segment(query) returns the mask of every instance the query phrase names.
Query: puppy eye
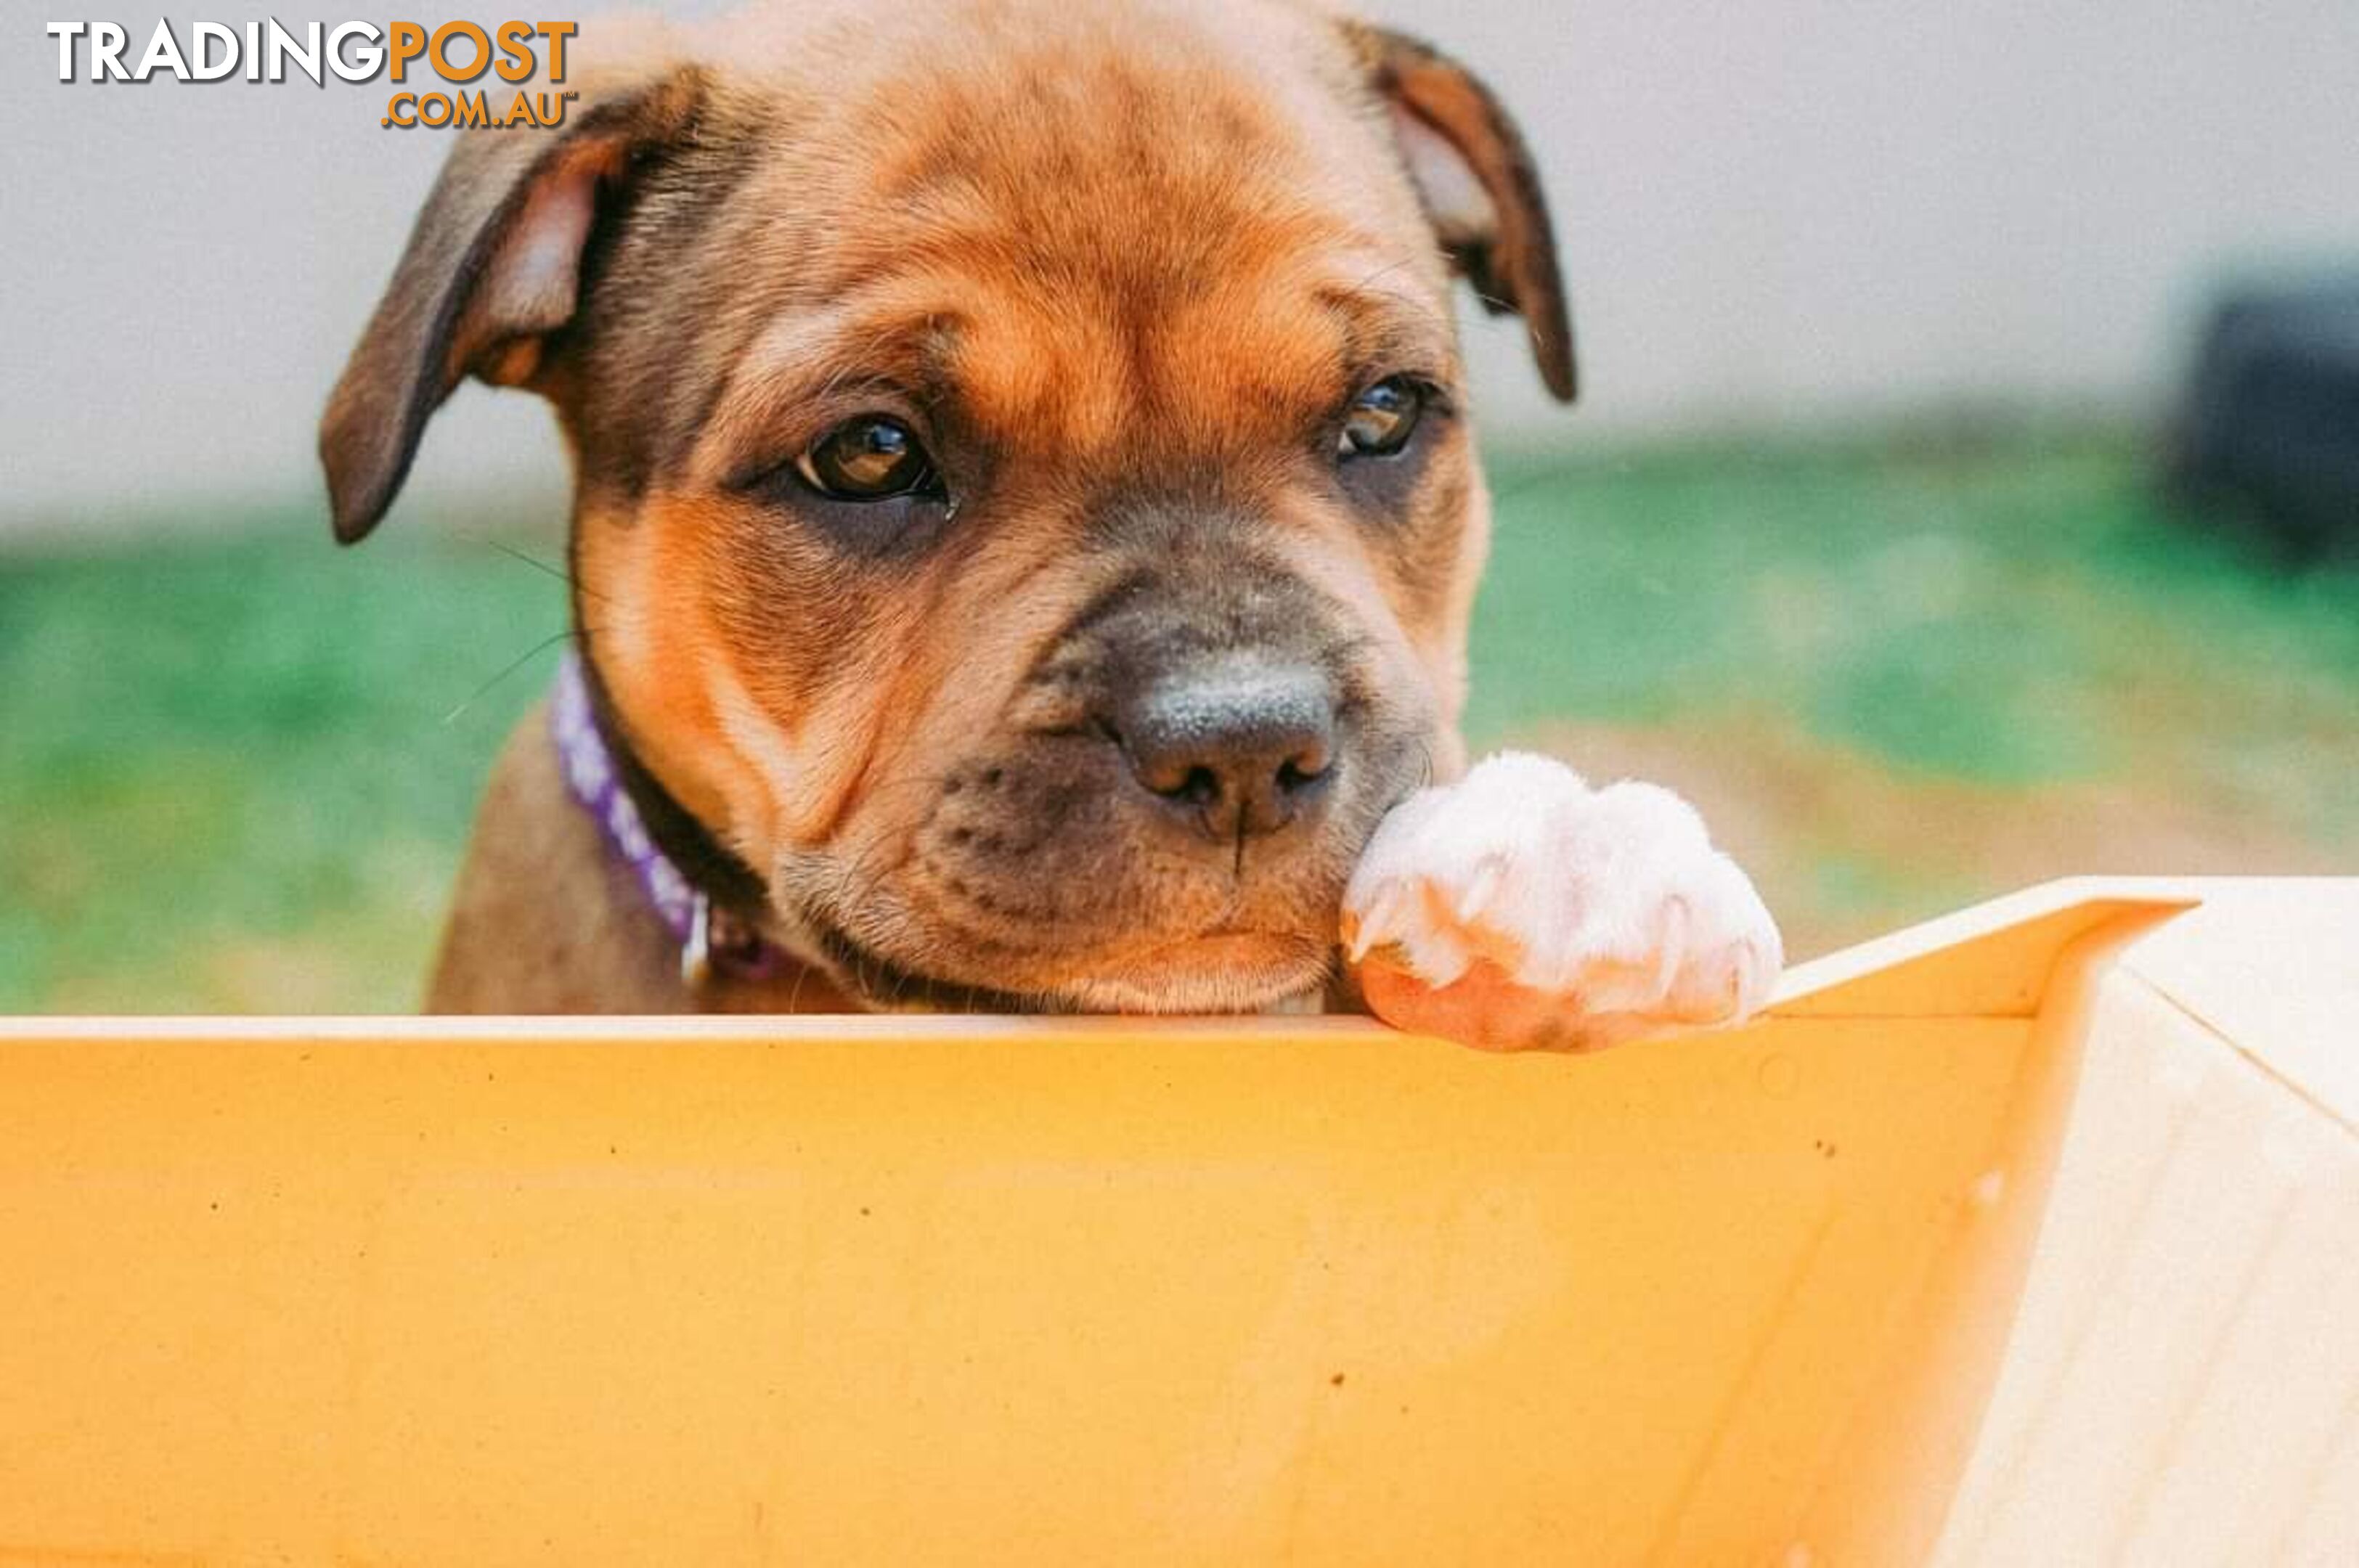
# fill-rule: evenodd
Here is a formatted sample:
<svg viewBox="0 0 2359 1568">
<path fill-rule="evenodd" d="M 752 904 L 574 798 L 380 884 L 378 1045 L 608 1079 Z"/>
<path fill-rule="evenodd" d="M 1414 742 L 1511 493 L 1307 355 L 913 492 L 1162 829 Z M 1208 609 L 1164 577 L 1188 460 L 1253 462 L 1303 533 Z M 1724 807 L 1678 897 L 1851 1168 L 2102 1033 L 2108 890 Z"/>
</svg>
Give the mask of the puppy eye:
<svg viewBox="0 0 2359 1568">
<path fill-rule="evenodd" d="M 860 502 L 938 493 L 940 487 L 932 461 L 914 433 L 902 421 L 887 416 L 871 415 L 854 418 L 831 431 L 795 460 L 799 473 L 815 491 L 832 499 Z"/>
<path fill-rule="evenodd" d="M 1415 432 L 1426 409 L 1427 395 L 1423 385 L 1409 376 L 1395 375 L 1375 383 L 1360 394 L 1348 411 L 1338 439 L 1337 454 L 1340 459 L 1390 456 L 1403 450 Z"/>
</svg>

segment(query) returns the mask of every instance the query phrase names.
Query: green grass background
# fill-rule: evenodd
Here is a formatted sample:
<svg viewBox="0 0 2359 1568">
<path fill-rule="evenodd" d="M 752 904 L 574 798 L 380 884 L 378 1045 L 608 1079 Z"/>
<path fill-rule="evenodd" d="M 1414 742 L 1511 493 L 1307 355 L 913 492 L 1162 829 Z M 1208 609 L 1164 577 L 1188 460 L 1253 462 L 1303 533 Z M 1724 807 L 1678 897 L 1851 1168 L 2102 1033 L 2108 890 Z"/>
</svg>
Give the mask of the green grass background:
<svg viewBox="0 0 2359 1568">
<path fill-rule="evenodd" d="M 1515 741 L 1655 767 L 1731 818 L 1799 952 L 2037 876 L 2093 870 L 2359 869 L 2359 575 L 2326 570 L 2291 576 L 2158 503 L 2135 441 L 2087 438 L 1955 448 L 1694 449 L 1577 460 L 1507 456 L 1493 463 L 1498 532 L 1475 638 L 1471 730 L 1480 747 Z M 412 1005 L 484 768 L 508 726 L 545 683 L 565 619 L 561 584 L 467 528 L 390 530 L 358 552 L 333 549 L 319 512 L 306 505 L 76 553 L 0 553 L 0 1011 L 397 1010 Z M 556 528 L 503 541 L 552 559 Z"/>
</svg>

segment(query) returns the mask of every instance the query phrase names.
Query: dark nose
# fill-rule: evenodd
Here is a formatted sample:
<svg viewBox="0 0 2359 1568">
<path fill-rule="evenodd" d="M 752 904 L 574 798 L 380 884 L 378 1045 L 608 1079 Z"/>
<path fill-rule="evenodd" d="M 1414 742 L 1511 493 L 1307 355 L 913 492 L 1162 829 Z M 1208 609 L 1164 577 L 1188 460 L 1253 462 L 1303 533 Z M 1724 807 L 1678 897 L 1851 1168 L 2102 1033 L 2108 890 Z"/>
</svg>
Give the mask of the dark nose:
<svg viewBox="0 0 2359 1568">
<path fill-rule="evenodd" d="M 1154 795 L 1192 816 L 1208 836 L 1223 842 L 1277 832 L 1323 799 L 1334 757 L 1334 702 L 1327 677 L 1314 668 L 1245 659 L 1167 674 L 1141 684 L 1117 702 L 1114 728 L 1136 777 Z"/>
</svg>

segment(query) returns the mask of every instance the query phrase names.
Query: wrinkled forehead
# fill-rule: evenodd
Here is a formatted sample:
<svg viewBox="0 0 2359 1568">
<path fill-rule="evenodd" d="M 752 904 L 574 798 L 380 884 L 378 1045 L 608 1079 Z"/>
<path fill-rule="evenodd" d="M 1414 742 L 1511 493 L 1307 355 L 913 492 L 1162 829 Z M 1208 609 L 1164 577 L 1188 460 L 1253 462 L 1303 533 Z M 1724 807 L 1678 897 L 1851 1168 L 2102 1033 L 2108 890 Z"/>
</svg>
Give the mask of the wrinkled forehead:
<svg viewBox="0 0 2359 1568">
<path fill-rule="evenodd" d="M 1387 141 L 1344 83 L 1325 35 L 1183 38 L 1118 36 L 1086 19 L 1066 33 L 1030 38 L 995 35 L 962 54 L 954 38 L 890 72 L 857 72 L 738 188 L 734 219 L 749 240 L 791 234 L 795 254 L 737 361 L 724 414 L 739 421 L 774 420 L 797 400 L 867 378 L 947 403 L 990 438 L 1082 449 L 1136 428 L 1142 414 L 1202 439 L 1326 410 L 1353 377 L 1411 371 L 1445 382 L 1456 379 L 1446 274 Z"/>
<path fill-rule="evenodd" d="M 1386 287 L 1362 252 L 1316 253 L 1201 290 L 1146 290 L 1122 309 L 1093 307 L 1083 293 L 1034 290 L 1025 279 L 937 269 L 894 279 L 833 308 L 783 314 L 763 330 L 737 362 L 709 435 L 721 451 L 758 460 L 768 433 L 795 427 L 800 411 L 818 406 L 916 407 L 960 433 L 1007 451 L 1036 449 L 1076 457 L 1154 437 L 1192 459 L 1235 454 L 1310 427 L 1334 412 L 1339 399 L 1372 380 L 1404 372 L 1449 385 L 1457 374 L 1448 319 L 1428 299 Z M 723 456 L 718 470 L 743 466 Z"/>
</svg>

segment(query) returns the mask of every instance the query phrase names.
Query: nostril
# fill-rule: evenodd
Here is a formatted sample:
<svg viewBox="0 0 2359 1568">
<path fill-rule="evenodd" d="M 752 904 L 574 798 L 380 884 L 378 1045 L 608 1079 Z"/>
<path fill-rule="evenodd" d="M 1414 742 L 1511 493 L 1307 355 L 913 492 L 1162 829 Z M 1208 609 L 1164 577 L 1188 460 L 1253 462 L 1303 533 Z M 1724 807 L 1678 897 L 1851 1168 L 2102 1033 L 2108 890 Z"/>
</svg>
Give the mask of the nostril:
<svg viewBox="0 0 2359 1568">
<path fill-rule="evenodd" d="M 1324 741 L 1308 746 L 1281 762 L 1277 773 L 1277 783 L 1282 792 L 1294 793 L 1322 781 L 1332 768 L 1332 753 Z"/>
<path fill-rule="evenodd" d="M 1140 781 L 1154 795 L 1175 801 L 1201 805 L 1215 800 L 1222 792 L 1221 778 L 1213 767 L 1187 759 L 1142 759 L 1133 755 L 1134 771 Z"/>
<path fill-rule="evenodd" d="M 1212 766 L 1181 762 L 1138 767 L 1137 775 L 1152 793 L 1172 801 L 1204 806 L 1216 802 L 1224 792 L 1221 775 Z"/>
</svg>

